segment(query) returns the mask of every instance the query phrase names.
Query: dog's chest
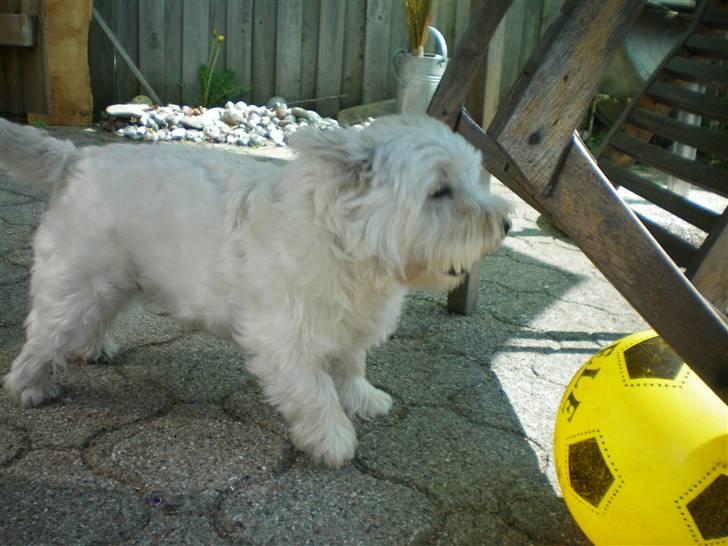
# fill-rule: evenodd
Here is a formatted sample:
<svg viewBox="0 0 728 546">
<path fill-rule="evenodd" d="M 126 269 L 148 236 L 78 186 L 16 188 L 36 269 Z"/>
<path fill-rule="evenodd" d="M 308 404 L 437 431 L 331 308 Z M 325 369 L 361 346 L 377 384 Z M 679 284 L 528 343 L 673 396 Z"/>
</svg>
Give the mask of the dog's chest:
<svg viewBox="0 0 728 546">
<path fill-rule="evenodd" d="M 369 347 L 383 343 L 396 329 L 400 314 L 404 295 L 404 290 L 395 290 L 389 293 L 374 293 L 364 294 L 352 301 L 352 312 L 345 314 L 339 326 L 346 330 L 352 347 Z"/>
</svg>

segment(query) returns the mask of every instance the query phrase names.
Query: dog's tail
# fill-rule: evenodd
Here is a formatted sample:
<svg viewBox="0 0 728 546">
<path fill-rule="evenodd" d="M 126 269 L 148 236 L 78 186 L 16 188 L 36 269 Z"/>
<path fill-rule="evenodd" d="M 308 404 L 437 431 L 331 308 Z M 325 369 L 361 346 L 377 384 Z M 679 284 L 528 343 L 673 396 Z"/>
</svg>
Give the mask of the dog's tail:
<svg viewBox="0 0 728 546">
<path fill-rule="evenodd" d="M 44 132 L 32 127 L 15 124 L 0 118 L 0 168 L 6 170 L 16 179 L 31 182 L 53 184 L 61 179 L 67 166 L 77 155 L 77 148 L 69 141 L 63 141 L 46 136 Z"/>
</svg>

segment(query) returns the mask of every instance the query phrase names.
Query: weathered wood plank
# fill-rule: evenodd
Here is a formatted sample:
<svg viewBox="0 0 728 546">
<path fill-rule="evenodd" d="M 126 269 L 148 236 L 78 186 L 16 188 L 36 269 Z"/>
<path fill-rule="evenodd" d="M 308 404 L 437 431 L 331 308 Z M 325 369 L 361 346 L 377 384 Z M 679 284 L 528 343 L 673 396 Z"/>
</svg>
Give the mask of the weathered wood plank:
<svg viewBox="0 0 728 546">
<path fill-rule="evenodd" d="M 341 108 L 348 108 L 362 103 L 363 74 L 363 65 L 365 44 L 366 8 L 366 0 L 351 0 L 346 3 L 346 17 L 345 22 L 343 64 L 341 94 L 345 95 L 341 100 Z"/>
<path fill-rule="evenodd" d="M 450 45 L 452 50 L 456 46 L 463 37 L 470 21 L 470 0 L 456 0 L 455 23 L 455 28 L 453 40 Z"/>
<path fill-rule="evenodd" d="M 678 267 L 687 267 L 697 254 L 698 248 L 673 233 L 658 223 L 650 219 L 639 213 L 635 214 L 662 248 L 665 251 Z"/>
<path fill-rule="evenodd" d="M 225 36 L 225 42 L 222 47 L 217 62 L 216 69 L 221 70 L 227 68 L 227 52 L 228 52 L 226 31 L 227 21 L 227 7 L 232 3 L 228 0 L 207 0 L 209 3 L 209 21 L 208 36 L 212 37 L 214 33 Z"/>
<path fill-rule="evenodd" d="M 178 104 L 183 103 L 183 94 L 184 88 L 182 71 L 183 47 L 183 3 L 176 1 L 167 1 L 165 5 L 165 44 L 164 48 L 165 60 L 165 69 L 164 69 L 166 101 Z"/>
<path fill-rule="evenodd" d="M 278 4 L 277 17 L 275 75 L 275 94 L 283 96 L 288 100 L 295 100 L 300 98 L 301 94 L 302 51 L 303 25 L 303 0 L 289 0 Z"/>
<path fill-rule="evenodd" d="M 665 66 L 666 71 L 678 79 L 699 83 L 708 83 L 712 82 L 722 84 L 728 83 L 728 67 L 722 65 L 698 62 L 693 60 L 681 57 L 674 57 L 669 60 Z"/>
<path fill-rule="evenodd" d="M 331 4 L 327 4 L 321 12 L 318 52 L 316 94 L 317 97 L 321 97 L 338 95 L 341 91 L 342 67 L 344 48 L 344 38 L 346 7 L 344 3 L 336 2 Z M 340 107 L 340 100 L 336 98 L 323 101 L 317 101 L 314 108 L 323 115 L 331 116 L 336 114 Z"/>
<path fill-rule="evenodd" d="M 16 14 L 0 13 L 0 46 L 7 46 L 31 47 L 35 45 L 35 29 L 37 25 L 36 18 L 25 14 Z"/>
<path fill-rule="evenodd" d="M 160 101 L 156 93 L 151 87 L 139 70 L 135 63 L 130 57 L 126 50 L 119 40 L 96 10 L 92 9 L 94 19 L 102 29 L 114 46 L 115 52 L 135 78 L 136 82 L 140 85 L 154 102 L 159 103 Z"/>
<path fill-rule="evenodd" d="M 112 44 L 98 24 L 93 19 L 89 29 L 89 64 L 91 79 L 94 113 L 103 112 L 107 106 L 114 103 L 114 49 Z M 93 7 L 109 25 L 113 25 L 114 18 L 113 5 L 113 0 L 94 0 Z"/>
<path fill-rule="evenodd" d="M 610 145 L 627 154 L 645 163 L 653 166 L 676 177 L 708 189 L 724 196 L 728 196 L 728 171 L 711 165 L 677 156 L 659 147 L 639 140 L 624 133 L 618 133 L 612 140 Z"/>
<path fill-rule="evenodd" d="M 725 314 L 728 309 L 728 207 L 722 215 L 721 219 L 704 243 L 695 259 L 688 268 L 686 273 L 693 283 L 709 301 Z"/>
<path fill-rule="evenodd" d="M 685 44 L 688 50 L 695 55 L 725 60 L 728 59 L 728 39 L 718 36 L 696 34 L 690 37 Z"/>
<path fill-rule="evenodd" d="M 48 59 L 49 55 L 48 38 L 48 10 L 47 3 L 37 0 L 21 0 L 19 4 L 20 12 L 37 18 L 36 39 L 36 47 L 30 48 L 23 48 L 18 51 L 18 58 L 21 66 L 22 78 L 21 91 L 26 112 L 49 113 L 52 106 L 51 80 Z"/>
<path fill-rule="evenodd" d="M 165 103 L 166 99 L 165 56 L 165 6 L 166 0 L 139 0 L 139 10 L 143 15 L 139 20 L 139 69 L 151 86 Z"/>
<path fill-rule="evenodd" d="M 454 55 L 448 64 L 440 84 L 428 108 L 428 114 L 442 121 L 452 127 L 456 127 L 461 110 L 478 67 L 482 62 L 487 50 L 489 42 L 512 0 L 483 0 L 480 9 L 471 17 L 471 22 L 457 46 Z"/>
<path fill-rule="evenodd" d="M 200 105 L 202 93 L 199 83 L 198 73 L 200 65 L 207 64 L 211 39 L 209 32 L 209 4 L 203 0 L 187 0 L 182 3 L 182 60 L 181 71 L 183 90 L 182 96 L 184 104 L 195 105 Z"/>
<path fill-rule="evenodd" d="M 253 24 L 253 0 L 239 0 L 234 2 L 229 2 L 227 6 L 226 41 L 227 68 L 234 70 L 238 82 L 251 87 L 252 79 Z M 244 95 L 245 100 L 250 100 L 250 91 Z"/>
<path fill-rule="evenodd" d="M 711 28 L 723 30 L 728 29 L 728 11 L 724 9 L 720 9 L 717 5 L 710 5 L 706 10 L 704 15 L 701 19 L 701 23 Z"/>
<path fill-rule="evenodd" d="M 364 103 L 375 102 L 389 97 L 388 86 L 388 73 L 390 69 L 390 59 L 393 52 L 389 48 L 391 31 L 390 20 L 393 3 L 387 0 L 367 0 L 366 38 L 364 55 L 363 98 Z"/>
<path fill-rule="evenodd" d="M 622 186 L 699 228 L 707 233 L 712 229 L 719 216 L 717 213 L 668 190 L 657 184 L 640 176 L 635 172 L 620 167 L 607 159 L 601 158 L 599 162 L 600 167 L 613 184 Z"/>
<path fill-rule="evenodd" d="M 300 99 L 310 99 L 315 97 L 316 91 L 316 84 L 318 49 L 318 43 L 319 27 L 321 7 L 321 0 L 304 0 L 303 11 L 303 30 L 302 47 L 301 90 Z"/>
<path fill-rule="evenodd" d="M 124 2 L 114 2 L 113 7 L 115 14 L 115 27 L 110 27 L 111 29 L 133 63 L 138 66 L 138 27 L 137 23 L 139 15 L 138 9 L 139 5 L 138 0 L 128 0 Z M 119 54 L 115 51 L 115 56 L 120 60 L 116 64 L 114 76 L 114 96 L 115 102 L 127 102 L 140 93 L 140 88 L 137 78 L 126 63 L 119 58 Z"/>
<path fill-rule="evenodd" d="M 457 0 L 441 0 L 435 4 L 436 9 L 431 24 L 442 33 L 446 40 L 449 48 L 453 49 L 455 45 L 455 20 L 457 5 Z M 432 51 L 432 45 L 426 51 Z"/>
<path fill-rule="evenodd" d="M 691 146 L 708 153 L 728 159 L 728 134 L 720 131 L 704 128 L 698 125 L 692 125 L 644 108 L 637 108 L 628 118 L 630 123 L 634 124 L 662 137 Z"/>
<path fill-rule="evenodd" d="M 254 51 L 252 71 L 252 100 L 256 103 L 265 103 L 275 92 L 275 56 L 276 38 L 275 34 L 278 3 L 265 0 L 255 0 L 253 14 L 254 19 L 253 38 L 253 47 Z"/>
<path fill-rule="evenodd" d="M 612 187 L 596 166 L 589 152 L 575 134 L 566 154 L 557 181 L 550 193 L 539 198 L 552 216 L 569 220 L 564 226 L 567 233 L 613 285 L 691 367 L 724 401 L 728 402 L 728 375 L 725 370 L 728 359 L 728 326 L 645 231 L 641 224 L 616 195 Z"/>
<path fill-rule="evenodd" d="M 399 83 L 398 77 L 395 73 L 392 61 L 393 52 L 409 49 L 409 42 L 404 4 L 405 3 L 401 2 L 393 2 L 390 8 L 390 18 L 388 23 L 390 27 L 390 32 L 389 55 L 387 59 L 387 94 L 384 98 L 388 98 L 395 97 Z"/>
<path fill-rule="evenodd" d="M 88 31 L 91 18 L 92 6 L 91 0 L 76 1 L 74 10 L 69 10 L 64 0 L 45 0 L 44 4 L 47 11 L 48 69 L 52 98 L 50 110 L 46 113 L 33 112 L 28 114 L 29 121 L 41 120 L 49 124 L 88 126 L 92 120 L 92 101 L 88 60 Z"/>
<path fill-rule="evenodd" d="M 714 96 L 686 89 L 678 85 L 657 81 L 651 85 L 647 91 L 648 94 L 658 101 L 674 107 L 680 109 L 717 120 L 722 121 L 728 121 L 728 99 L 718 96 Z"/>
<path fill-rule="evenodd" d="M 613 52 L 623 38 L 628 26 L 636 17 L 644 3 L 640 0 L 613 0 L 607 3 L 596 0 L 584 0 L 570 3 L 560 20 L 552 26 L 538 52 L 530 60 L 509 98 L 496 115 L 490 131 L 512 157 L 516 158 L 529 180 L 533 191 L 545 192 L 574 130 L 590 103 Z"/>
</svg>

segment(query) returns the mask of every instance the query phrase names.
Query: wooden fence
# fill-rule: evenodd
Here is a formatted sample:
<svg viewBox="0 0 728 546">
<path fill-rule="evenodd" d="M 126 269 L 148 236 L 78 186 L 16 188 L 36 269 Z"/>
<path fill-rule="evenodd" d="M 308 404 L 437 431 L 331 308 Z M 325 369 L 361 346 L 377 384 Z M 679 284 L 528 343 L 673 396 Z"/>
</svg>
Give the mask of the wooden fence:
<svg viewBox="0 0 728 546">
<path fill-rule="evenodd" d="M 207 61 L 213 31 L 225 35 L 224 47 L 217 66 L 234 70 L 240 83 L 250 86 L 251 90 L 243 99 L 263 104 L 272 95 L 280 95 L 291 101 L 339 95 L 344 97 L 308 104 L 325 114 L 333 114 L 342 108 L 393 97 L 396 83 L 391 63 L 393 52 L 407 45 L 404 10 L 402 0 L 95 0 L 93 4 L 163 101 L 193 105 L 199 102 L 198 68 Z M 98 25 L 92 21 L 89 39 L 89 56 L 95 111 L 112 103 L 125 102 L 143 91 Z M 439 0 L 433 24 L 443 33 L 452 50 L 467 25 L 471 0 Z"/>
</svg>

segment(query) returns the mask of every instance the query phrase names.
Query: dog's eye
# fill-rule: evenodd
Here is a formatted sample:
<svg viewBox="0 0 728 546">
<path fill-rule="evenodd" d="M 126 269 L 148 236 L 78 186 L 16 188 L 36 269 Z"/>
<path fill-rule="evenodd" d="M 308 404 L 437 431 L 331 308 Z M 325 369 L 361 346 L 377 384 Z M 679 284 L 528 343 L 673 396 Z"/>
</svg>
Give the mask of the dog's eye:
<svg viewBox="0 0 728 546">
<path fill-rule="evenodd" d="M 430 198 L 435 199 L 452 198 L 452 189 L 448 186 L 444 186 L 430 195 Z"/>
</svg>

